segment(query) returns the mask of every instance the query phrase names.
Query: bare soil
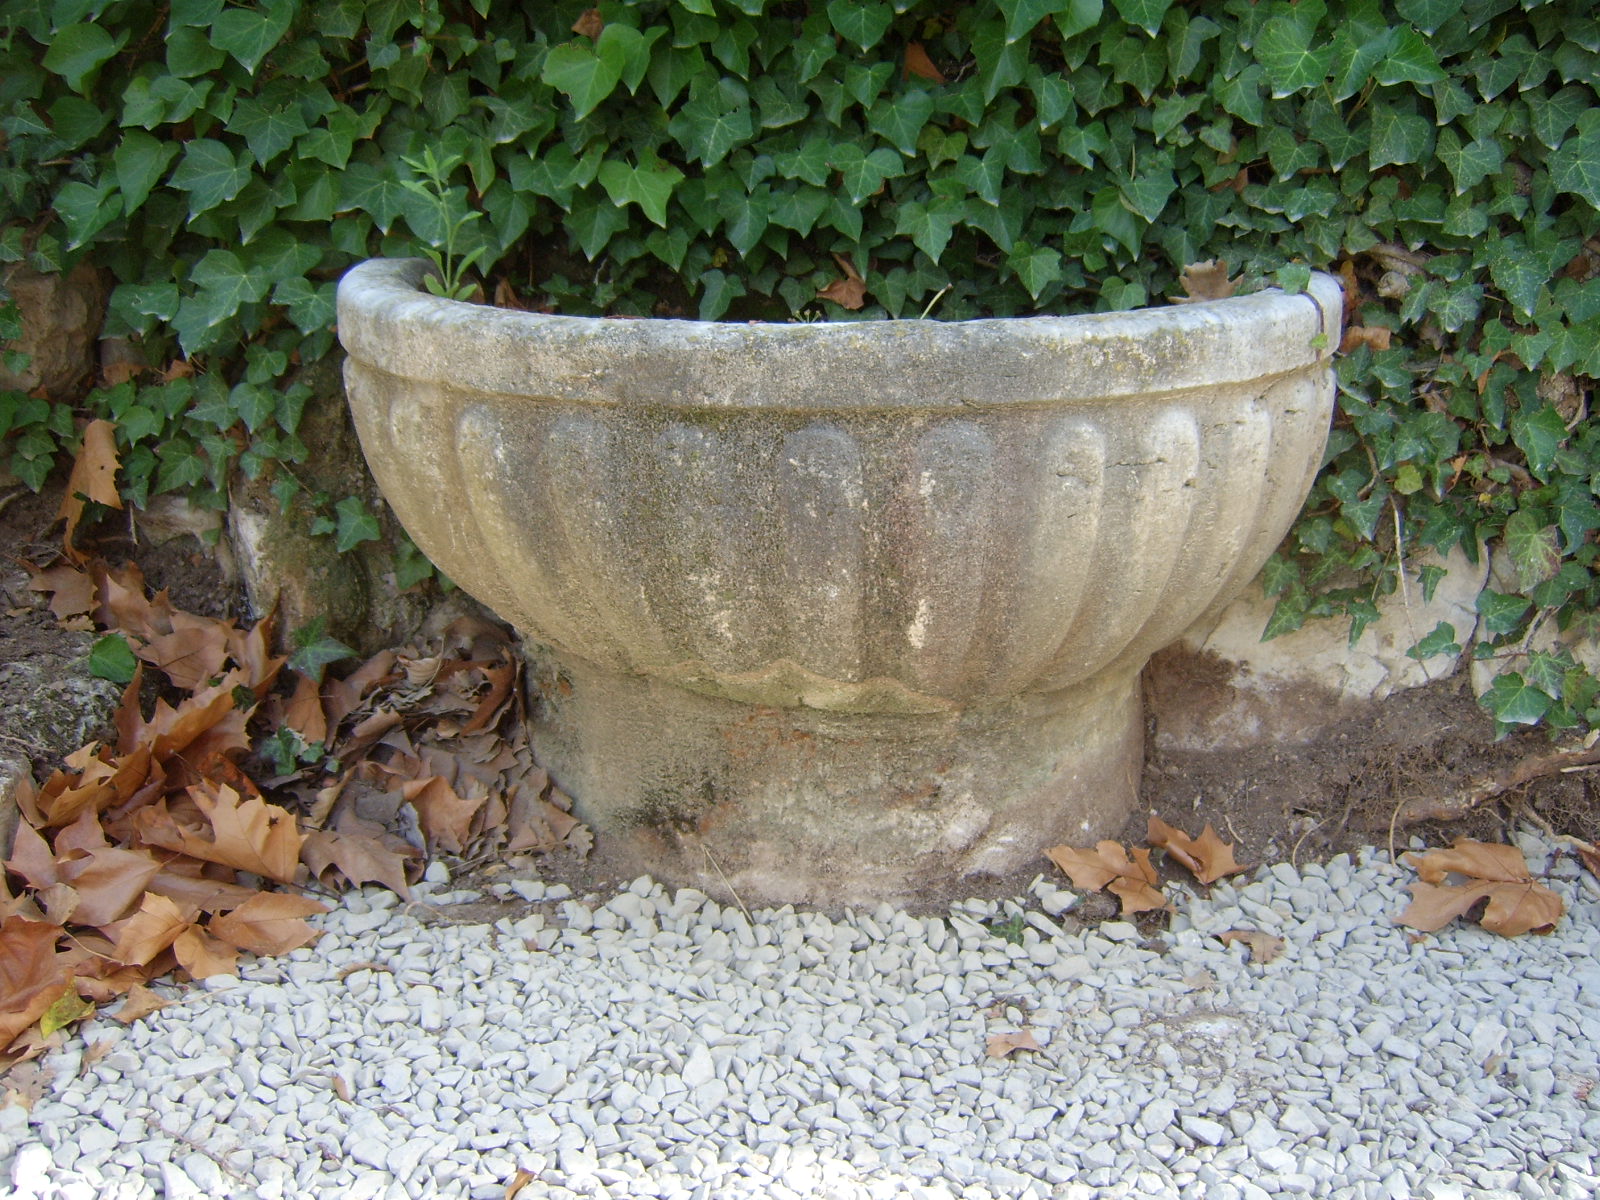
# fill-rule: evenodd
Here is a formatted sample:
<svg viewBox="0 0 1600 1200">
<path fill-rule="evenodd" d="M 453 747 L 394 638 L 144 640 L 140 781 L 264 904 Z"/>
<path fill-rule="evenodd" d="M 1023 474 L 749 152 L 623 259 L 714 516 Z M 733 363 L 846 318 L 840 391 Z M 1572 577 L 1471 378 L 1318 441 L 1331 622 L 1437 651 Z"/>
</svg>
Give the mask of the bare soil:
<svg viewBox="0 0 1600 1200">
<path fill-rule="evenodd" d="M 1366 712 L 1334 724 L 1309 742 L 1210 752 L 1163 750 L 1153 735 L 1142 783 L 1141 810 L 1131 818 L 1120 840 L 1141 843 L 1148 815 L 1156 815 L 1194 834 L 1209 822 L 1244 863 L 1317 861 L 1367 845 L 1406 847 L 1414 835 L 1439 845 L 1461 835 L 1500 841 L 1521 818 L 1592 842 L 1600 838 L 1600 801 L 1591 769 L 1555 774 L 1508 791 L 1463 820 L 1390 829 L 1398 806 L 1412 797 L 1440 798 L 1454 794 L 1475 777 L 1506 771 L 1525 757 L 1549 752 L 1549 738 L 1534 730 L 1495 742 L 1491 720 L 1476 703 L 1463 675 L 1389 698 Z M 60 525 L 54 522 L 60 486 L 36 496 L 24 489 L 0 490 L 0 665 L 37 657 L 82 658 L 86 635 L 61 629 L 37 595 L 28 590 L 23 562 L 46 563 L 60 547 Z M 215 553 L 187 535 L 154 547 L 138 538 L 126 515 L 112 514 L 79 542 L 113 563 L 134 559 L 153 588 L 167 588 L 178 606 L 204 615 L 248 618 L 241 589 L 226 578 Z M 540 860 L 536 868 L 548 882 L 566 882 L 576 895 L 606 894 L 638 873 L 599 840 L 586 860 L 567 853 Z M 926 897 L 917 909 L 936 913 L 962 897 L 1019 897 L 1035 876 L 1059 874 L 1042 858 L 1037 869 L 1006 877 L 954 880 L 946 894 Z M 40 779 L 76 746 L 50 744 L 35 730 L 0 729 L 0 737 L 13 746 L 25 744 Z M 507 877 L 504 863 L 456 863 L 456 878 L 468 885 Z M 450 919 L 489 921 L 529 906 L 487 903 L 465 907 Z M 1093 897 L 1078 911 L 1085 920 L 1109 917 L 1116 905 L 1109 897 Z"/>
</svg>

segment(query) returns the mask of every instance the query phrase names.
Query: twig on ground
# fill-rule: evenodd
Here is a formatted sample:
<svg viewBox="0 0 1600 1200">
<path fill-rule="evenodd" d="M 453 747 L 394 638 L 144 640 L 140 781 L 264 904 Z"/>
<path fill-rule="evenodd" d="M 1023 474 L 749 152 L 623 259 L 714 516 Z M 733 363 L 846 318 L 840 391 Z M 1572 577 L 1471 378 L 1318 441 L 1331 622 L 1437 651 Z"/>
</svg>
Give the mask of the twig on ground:
<svg viewBox="0 0 1600 1200">
<path fill-rule="evenodd" d="M 1401 801 L 1396 807 L 1391 825 L 1391 853 L 1393 841 L 1393 829 L 1431 820 L 1448 821 L 1462 818 L 1496 797 L 1538 779 L 1600 762 L 1600 745 L 1589 747 L 1575 747 L 1525 758 L 1506 770 L 1474 777 L 1454 793 L 1434 798 L 1415 797 Z"/>
<path fill-rule="evenodd" d="M 1325 823 L 1319 820 L 1308 826 L 1296 841 L 1292 849 L 1290 859 L 1291 866 L 1298 870 L 1297 858 L 1299 850 L 1307 838 Z"/>
<path fill-rule="evenodd" d="M 711 853 L 709 847 L 702 843 L 702 849 L 707 859 L 711 864 L 748 921 L 753 924 L 753 917 Z"/>
</svg>

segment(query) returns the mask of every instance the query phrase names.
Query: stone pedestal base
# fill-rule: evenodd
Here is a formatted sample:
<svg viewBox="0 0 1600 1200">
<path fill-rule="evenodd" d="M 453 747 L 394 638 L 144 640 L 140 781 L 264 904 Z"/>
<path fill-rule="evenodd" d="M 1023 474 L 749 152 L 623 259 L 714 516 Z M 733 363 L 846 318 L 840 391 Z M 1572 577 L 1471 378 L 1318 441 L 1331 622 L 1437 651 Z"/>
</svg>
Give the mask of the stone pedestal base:
<svg viewBox="0 0 1600 1200">
<path fill-rule="evenodd" d="M 949 713 L 890 715 L 757 706 L 696 693 L 658 681 L 608 672 L 568 657 L 533 651 L 529 674 L 539 690 L 533 720 L 534 753 L 574 802 L 574 811 L 601 837 L 658 879 L 728 898 L 730 887 L 745 903 L 833 905 L 923 896 L 962 876 L 1005 873 L 1043 863 L 1042 849 L 1066 840 L 1083 845 L 1118 832 L 1134 809 L 1142 761 L 1143 731 L 1137 672 L 1100 677 L 1053 696 L 1032 695 Z"/>
</svg>

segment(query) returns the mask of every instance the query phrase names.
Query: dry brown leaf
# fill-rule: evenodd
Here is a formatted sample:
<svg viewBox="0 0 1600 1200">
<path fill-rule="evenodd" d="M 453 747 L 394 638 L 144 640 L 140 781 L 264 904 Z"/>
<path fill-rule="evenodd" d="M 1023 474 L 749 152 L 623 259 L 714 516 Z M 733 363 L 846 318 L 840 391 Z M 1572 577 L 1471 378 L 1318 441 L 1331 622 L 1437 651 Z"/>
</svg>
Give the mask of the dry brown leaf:
<svg viewBox="0 0 1600 1200">
<path fill-rule="evenodd" d="M 593 39 L 597 39 L 604 28 L 605 23 L 598 8 L 590 8 L 583 12 L 571 28 L 574 33 Z"/>
<path fill-rule="evenodd" d="M 121 919 L 140 901 L 149 883 L 161 869 L 161 864 L 143 850 L 127 849 L 107 845 L 94 848 L 81 856 L 57 860 L 61 879 L 76 891 L 78 901 L 73 916 L 75 923 L 102 927 Z"/>
<path fill-rule="evenodd" d="M 143 898 L 139 910 L 118 925 L 112 957 L 116 962 L 127 965 L 148 965 L 169 948 L 179 935 L 194 923 L 199 911 L 191 906 L 181 907 L 170 898 L 148 891 Z"/>
<path fill-rule="evenodd" d="M 937 84 L 946 83 L 946 77 L 931 60 L 921 42 L 913 41 L 907 44 L 904 65 L 904 78 L 914 75 Z"/>
<path fill-rule="evenodd" d="M 321 878 L 330 866 L 337 868 L 351 887 L 371 881 L 382 883 L 403 898 L 410 899 L 410 891 L 406 875 L 406 858 L 371 836 L 319 830 L 307 832 L 300 856 L 315 877 Z"/>
<path fill-rule="evenodd" d="M 115 1012 L 111 1014 L 112 1019 L 126 1025 L 171 1005 L 176 1001 L 160 996 L 142 984 L 137 984 L 128 990 L 124 1004 Z"/>
<path fill-rule="evenodd" d="M 0 1051 L 4 1051 L 53 1004 L 72 989 L 72 973 L 76 957 L 57 952 L 56 944 L 64 931 L 55 925 L 12 916 L 0 924 Z"/>
<path fill-rule="evenodd" d="M 284 711 L 283 724 L 296 732 L 308 744 L 326 742 L 329 730 L 328 722 L 323 706 L 317 681 L 309 675 L 301 675 Z"/>
<path fill-rule="evenodd" d="M 213 913 L 238 907 L 252 896 L 258 894 L 258 890 L 230 882 L 208 878 L 198 872 L 202 865 L 186 858 L 170 861 L 152 880 L 148 886 L 148 891 L 172 900 L 181 907 L 188 907 L 202 912 Z"/>
<path fill-rule="evenodd" d="M 863 307 L 866 291 L 864 281 L 848 258 L 835 252 L 833 256 L 844 276 L 819 290 L 818 298 L 831 301 L 848 310 L 858 310 Z"/>
<path fill-rule="evenodd" d="M 1241 941 L 1249 947 L 1252 963 L 1266 964 L 1275 960 L 1285 949 L 1286 944 L 1283 938 L 1260 931 L 1248 929 L 1231 929 L 1219 935 L 1220 940 L 1229 945 Z"/>
<path fill-rule="evenodd" d="M 523 1188 L 527 1184 L 535 1179 L 535 1175 L 519 1167 L 507 1184 L 502 1200 L 512 1200 Z"/>
<path fill-rule="evenodd" d="M 16 1105 L 30 1112 L 36 1103 L 44 1098 L 55 1079 L 55 1071 L 42 1063 L 28 1062 L 19 1064 L 5 1071 L 1 1080 L 5 1086 L 4 1096 L 0 1100 L 0 1108 Z"/>
<path fill-rule="evenodd" d="M 328 911 L 327 906 L 307 897 L 283 893 L 260 893 L 230 912 L 213 918 L 208 927 L 210 933 L 230 945 L 262 955 L 282 954 L 312 942 L 320 933 L 304 921 L 304 917 Z"/>
<path fill-rule="evenodd" d="M 1341 353 L 1349 353 L 1364 345 L 1376 351 L 1386 350 L 1390 348 L 1392 331 L 1384 326 L 1349 325 L 1346 329 L 1342 338 L 1340 347 Z"/>
<path fill-rule="evenodd" d="M 49 845 L 28 821 L 19 821 L 15 832 L 11 858 L 4 863 L 6 869 L 18 875 L 31 887 L 42 890 L 60 882 L 54 854 Z"/>
<path fill-rule="evenodd" d="M 1231 297 L 1237 291 L 1238 279 L 1228 279 L 1228 265 L 1225 260 L 1207 260 L 1185 266 L 1179 281 L 1186 294 L 1181 297 L 1169 297 L 1173 303 L 1187 303 L 1208 301 Z"/>
<path fill-rule="evenodd" d="M 1122 915 L 1169 907 L 1158 887 L 1158 877 L 1150 862 L 1150 851 L 1143 848 L 1134 848 L 1131 861 L 1123 845 L 1104 839 L 1092 850 L 1062 845 L 1045 850 L 1045 855 L 1069 876 L 1075 886 L 1092 891 L 1108 888 L 1120 898 Z"/>
<path fill-rule="evenodd" d="M 461 796 L 443 776 L 435 775 L 428 778 L 404 783 L 400 789 L 405 799 L 416 811 L 430 850 L 443 849 L 458 853 L 464 852 L 469 837 L 472 820 L 483 803 L 483 796 L 475 799 Z"/>
<path fill-rule="evenodd" d="M 1479 924 L 1504 937 L 1530 932 L 1549 933 L 1564 912 L 1563 902 L 1552 891 L 1532 878 L 1523 855 L 1515 847 L 1458 837 L 1451 848 L 1402 855 L 1418 872 L 1421 882 L 1409 886 L 1414 898 L 1398 919 L 1398 923 L 1429 932 L 1435 931 L 1472 909 L 1479 901 L 1488 900 Z M 1452 875 L 1463 877 L 1467 882 L 1452 885 L 1445 882 Z"/>
<path fill-rule="evenodd" d="M 139 658 L 163 671 L 174 686 L 193 692 L 221 673 L 229 657 L 228 623 L 177 612 L 173 614 L 171 632 L 151 639 L 135 651 Z"/>
<path fill-rule="evenodd" d="M 97 594 L 95 582 L 87 573 L 67 564 L 59 564 L 42 571 L 31 568 L 30 589 L 50 596 L 49 606 L 53 615 L 63 622 L 89 614 L 95 607 Z"/>
<path fill-rule="evenodd" d="M 66 519 L 64 546 L 69 557 L 79 559 L 79 555 L 73 546 L 73 538 L 87 501 L 93 501 L 114 509 L 120 509 L 124 506 L 114 481 L 119 464 L 115 440 L 115 425 L 108 420 L 96 419 L 85 428 L 81 446 L 74 463 L 57 516 Z"/>
<path fill-rule="evenodd" d="M 1003 1058 L 1018 1050 L 1039 1051 L 1043 1049 L 1037 1042 L 1030 1030 L 1025 1029 L 1016 1032 L 995 1034 L 989 1037 L 986 1048 L 986 1056 L 992 1058 Z"/>
<path fill-rule="evenodd" d="M 237 948 L 213 936 L 198 926 L 192 926 L 182 932 L 173 943 L 172 950 L 179 964 L 196 980 L 216 975 L 237 975 Z"/>
<path fill-rule="evenodd" d="M 1164 850 L 1188 869 L 1202 884 L 1208 884 L 1226 875 L 1237 873 L 1245 869 L 1234 860 L 1232 845 L 1223 843 L 1209 823 L 1199 838 L 1191 838 L 1180 830 L 1155 817 L 1148 820 L 1146 842 L 1150 847 Z"/>
<path fill-rule="evenodd" d="M 212 838 L 178 824 L 163 804 L 142 810 L 135 818 L 140 838 L 147 843 L 286 883 L 293 881 L 304 837 L 298 830 L 293 814 L 256 796 L 243 797 L 231 787 L 201 785 L 188 789 L 189 796 L 211 824 Z"/>
</svg>

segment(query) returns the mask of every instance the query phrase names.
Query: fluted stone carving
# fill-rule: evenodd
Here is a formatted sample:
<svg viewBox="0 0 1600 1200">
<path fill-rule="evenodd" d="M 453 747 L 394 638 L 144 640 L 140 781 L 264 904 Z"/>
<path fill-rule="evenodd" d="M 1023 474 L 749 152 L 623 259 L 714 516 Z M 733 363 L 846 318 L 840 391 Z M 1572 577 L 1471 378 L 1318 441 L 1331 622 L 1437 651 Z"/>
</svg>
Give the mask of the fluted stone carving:
<svg viewBox="0 0 1600 1200">
<path fill-rule="evenodd" d="M 773 900 L 840 900 L 906 893 L 953 872 L 1010 870 L 1055 840 L 1115 833 L 1132 809 L 1141 752 L 1136 678 L 1147 657 L 1249 581 L 1287 529 L 1319 464 L 1333 397 L 1327 346 L 1338 343 L 1341 300 L 1336 282 L 1319 276 L 1304 296 L 1277 293 L 1122 315 L 989 321 L 747 326 L 551 317 L 444 302 L 420 291 L 421 264 L 371 261 L 341 283 L 339 314 L 350 400 L 373 473 L 414 539 L 442 569 L 522 631 L 544 686 L 533 733 L 539 752 L 593 827 L 631 845 L 652 870 Z"/>
</svg>

